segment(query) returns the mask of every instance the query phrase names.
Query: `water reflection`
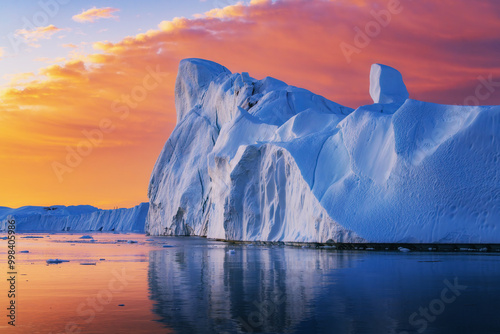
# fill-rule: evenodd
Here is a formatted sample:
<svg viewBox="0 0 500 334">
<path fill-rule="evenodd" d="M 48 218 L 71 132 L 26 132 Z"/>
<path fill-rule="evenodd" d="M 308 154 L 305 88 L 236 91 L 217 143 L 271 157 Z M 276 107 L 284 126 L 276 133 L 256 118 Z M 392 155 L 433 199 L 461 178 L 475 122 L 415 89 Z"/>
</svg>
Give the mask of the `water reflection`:
<svg viewBox="0 0 500 334">
<path fill-rule="evenodd" d="M 276 333 L 418 333 L 423 330 L 427 333 L 486 333 L 500 330 L 500 323 L 496 315 L 496 304 L 500 296 L 498 284 L 500 269 L 497 256 L 479 255 L 350 252 L 274 247 L 235 246 L 196 238 L 167 238 L 168 242 L 175 247 L 149 252 L 149 284 L 155 312 L 166 326 L 180 333 L 243 333 L 247 332 Z M 442 292 L 447 286 L 445 281 L 467 287 L 456 296 L 450 291 L 445 294 L 448 301 L 455 297 L 452 303 L 439 302 Z M 431 306 L 427 314 L 418 312 Z M 412 313 L 418 313 L 411 320 Z"/>
</svg>

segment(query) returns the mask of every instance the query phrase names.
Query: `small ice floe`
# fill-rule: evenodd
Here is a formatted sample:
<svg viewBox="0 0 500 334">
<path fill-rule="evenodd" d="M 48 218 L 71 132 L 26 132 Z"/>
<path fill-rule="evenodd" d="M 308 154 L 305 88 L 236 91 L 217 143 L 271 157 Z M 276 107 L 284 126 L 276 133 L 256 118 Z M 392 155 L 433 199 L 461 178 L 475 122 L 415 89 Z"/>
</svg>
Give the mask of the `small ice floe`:
<svg viewBox="0 0 500 334">
<path fill-rule="evenodd" d="M 137 241 L 133 240 L 129 240 L 126 242 L 130 244 L 135 243 L 139 243 Z"/>
<path fill-rule="evenodd" d="M 146 241 L 154 241 L 154 239 L 146 239 Z"/>
<path fill-rule="evenodd" d="M 80 265 L 84 265 L 88 266 L 91 265 L 95 266 L 97 264 L 93 262 L 83 262 L 85 263 L 80 263 Z"/>
<path fill-rule="evenodd" d="M 124 304 L 120 304 L 117 306 L 123 307 L 126 305 Z"/>
<path fill-rule="evenodd" d="M 105 258 L 101 258 L 98 260 L 103 261 L 105 260 Z"/>
<path fill-rule="evenodd" d="M 25 250 L 21 251 L 18 253 L 29 253 L 29 251 Z"/>
<path fill-rule="evenodd" d="M 175 246 L 169 245 L 164 245 L 161 247 L 166 248 L 170 248 Z"/>
<path fill-rule="evenodd" d="M 230 255 L 235 254 L 235 250 L 233 249 L 231 249 L 227 251 L 227 254 L 232 254 Z"/>
<path fill-rule="evenodd" d="M 47 264 L 57 264 L 65 262 L 70 262 L 69 260 L 55 259 L 50 259 L 46 260 Z"/>
<path fill-rule="evenodd" d="M 0 240 L 6 240 L 9 238 L 7 237 L 0 237 Z"/>
<path fill-rule="evenodd" d="M 372 248 L 374 247 L 369 247 L 365 249 L 367 250 L 371 250 L 371 251 L 376 249 Z"/>
<path fill-rule="evenodd" d="M 410 249 L 403 247 L 398 247 L 398 250 L 402 252 L 410 252 Z"/>
<path fill-rule="evenodd" d="M 488 248 L 484 247 L 485 248 L 480 248 L 479 251 L 482 252 L 487 252 L 488 250 Z"/>
<path fill-rule="evenodd" d="M 31 239 L 40 239 L 45 237 L 39 236 L 24 236 L 20 238 Z"/>
<path fill-rule="evenodd" d="M 93 237 L 89 235 L 83 235 L 83 236 L 79 238 L 81 239 L 93 239 Z"/>
</svg>

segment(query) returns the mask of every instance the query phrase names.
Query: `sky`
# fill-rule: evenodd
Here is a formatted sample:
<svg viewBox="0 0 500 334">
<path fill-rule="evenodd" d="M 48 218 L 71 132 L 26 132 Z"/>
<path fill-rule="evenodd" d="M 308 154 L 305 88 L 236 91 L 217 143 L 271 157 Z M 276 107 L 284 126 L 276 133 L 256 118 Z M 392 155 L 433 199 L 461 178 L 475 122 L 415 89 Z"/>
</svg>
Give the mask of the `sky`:
<svg viewBox="0 0 500 334">
<path fill-rule="evenodd" d="M 381 63 L 394 67 L 402 73 L 412 98 L 441 104 L 500 105 L 500 2 L 493 0 L 418 0 L 252 0 L 239 2 L 230 0 L 98 1 L 42 0 L 2 2 L 0 23 L 0 206 L 17 207 L 28 205 L 70 205 L 89 204 L 101 208 L 130 207 L 146 201 L 149 178 L 157 157 L 175 125 L 174 86 L 179 61 L 184 58 L 203 58 L 219 62 L 233 72 L 248 72 L 256 79 L 272 76 L 295 86 L 303 87 L 334 101 L 353 108 L 371 103 L 368 91 L 370 64 Z"/>
</svg>

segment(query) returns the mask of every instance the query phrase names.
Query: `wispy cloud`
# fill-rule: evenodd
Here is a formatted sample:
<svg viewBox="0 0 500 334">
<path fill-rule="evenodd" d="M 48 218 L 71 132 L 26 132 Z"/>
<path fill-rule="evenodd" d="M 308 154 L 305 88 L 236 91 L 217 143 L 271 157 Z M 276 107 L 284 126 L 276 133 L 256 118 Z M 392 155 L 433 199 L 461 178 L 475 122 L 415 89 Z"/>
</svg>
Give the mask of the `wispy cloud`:
<svg viewBox="0 0 500 334">
<path fill-rule="evenodd" d="M 89 22 L 93 22 L 99 19 L 103 19 L 118 18 L 112 14 L 119 11 L 119 9 L 110 7 L 99 8 L 93 7 L 93 8 L 86 10 L 79 14 L 75 15 L 72 17 L 74 21 L 84 23 Z"/>
<path fill-rule="evenodd" d="M 2 47 L 0 47 L 0 61 L 4 55 L 4 51 Z"/>
<path fill-rule="evenodd" d="M 38 27 L 33 30 L 22 29 L 16 30 L 15 34 L 23 38 L 24 38 L 27 43 L 32 46 L 40 46 L 34 42 L 36 42 L 42 39 L 49 39 L 56 33 L 68 29 L 62 29 L 57 27 L 53 25 L 48 25 L 50 26 Z"/>
</svg>

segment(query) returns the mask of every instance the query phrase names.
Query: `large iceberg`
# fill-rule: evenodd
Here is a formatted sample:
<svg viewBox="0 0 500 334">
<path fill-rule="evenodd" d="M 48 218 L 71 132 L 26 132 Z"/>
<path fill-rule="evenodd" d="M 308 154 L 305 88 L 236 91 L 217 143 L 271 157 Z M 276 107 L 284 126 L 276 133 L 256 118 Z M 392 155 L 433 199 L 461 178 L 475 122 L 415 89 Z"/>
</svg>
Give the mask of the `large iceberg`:
<svg viewBox="0 0 500 334">
<path fill-rule="evenodd" d="M 139 205 L 129 209 L 124 208 L 111 210 L 102 210 L 89 205 L 71 206 L 55 206 L 47 207 L 27 206 L 15 209 L 0 207 L 0 231 L 5 231 L 8 223 L 8 220 L 14 218 L 16 222 L 16 230 L 22 232 L 62 232 L 101 231 L 138 232 L 143 233 L 149 205 L 148 203 L 142 203 Z"/>
<path fill-rule="evenodd" d="M 226 68 L 213 62 L 199 59 L 181 60 L 175 89 L 177 116 L 177 124 L 158 159 L 152 174 L 148 193 L 150 204 L 145 231 L 153 235 L 196 235 L 219 239 L 256 241 L 337 242 L 500 243 L 500 106 L 462 106 L 440 105 L 410 99 L 401 74 L 391 67 L 376 64 L 371 67 L 369 92 L 375 104 L 351 109 L 304 90 L 269 77 L 259 80 L 251 78 L 247 73 L 233 74 Z"/>
</svg>

